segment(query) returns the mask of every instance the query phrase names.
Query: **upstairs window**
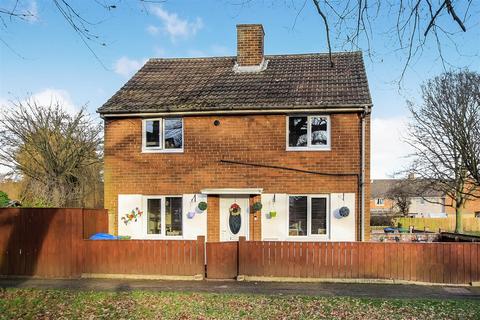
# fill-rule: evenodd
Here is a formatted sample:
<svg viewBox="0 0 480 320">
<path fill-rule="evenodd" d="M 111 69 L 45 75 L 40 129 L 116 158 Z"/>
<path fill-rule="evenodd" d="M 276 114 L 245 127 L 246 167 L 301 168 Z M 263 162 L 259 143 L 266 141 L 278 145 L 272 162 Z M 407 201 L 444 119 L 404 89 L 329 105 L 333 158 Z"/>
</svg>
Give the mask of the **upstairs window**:
<svg viewBox="0 0 480 320">
<path fill-rule="evenodd" d="M 384 204 L 384 198 L 376 198 L 375 201 L 377 206 L 383 206 Z"/>
<path fill-rule="evenodd" d="M 288 132 L 287 135 L 288 139 L 287 146 L 287 150 L 330 150 L 330 116 L 325 116 L 316 115 L 312 116 L 291 116 L 287 117 L 287 128 Z"/>
<path fill-rule="evenodd" d="M 159 119 L 149 119 L 143 120 L 143 135 L 142 152 L 183 152 L 183 118 L 167 118 Z"/>
</svg>

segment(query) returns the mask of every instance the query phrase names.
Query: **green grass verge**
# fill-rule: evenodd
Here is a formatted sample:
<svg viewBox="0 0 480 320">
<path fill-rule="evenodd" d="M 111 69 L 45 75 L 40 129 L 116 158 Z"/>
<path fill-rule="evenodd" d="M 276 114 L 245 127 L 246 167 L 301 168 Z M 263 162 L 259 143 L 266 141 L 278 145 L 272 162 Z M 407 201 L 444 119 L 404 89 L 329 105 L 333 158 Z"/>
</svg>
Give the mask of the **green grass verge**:
<svg viewBox="0 0 480 320">
<path fill-rule="evenodd" d="M 159 319 L 337 319 L 480 319 L 480 302 L 465 300 L 434 300 L 378 299 L 335 297 L 275 296 L 227 294 L 188 293 L 148 292 L 144 291 L 122 292 L 105 292 L 27 289 L 0 289 L 0 319 Z"/>
</svg>

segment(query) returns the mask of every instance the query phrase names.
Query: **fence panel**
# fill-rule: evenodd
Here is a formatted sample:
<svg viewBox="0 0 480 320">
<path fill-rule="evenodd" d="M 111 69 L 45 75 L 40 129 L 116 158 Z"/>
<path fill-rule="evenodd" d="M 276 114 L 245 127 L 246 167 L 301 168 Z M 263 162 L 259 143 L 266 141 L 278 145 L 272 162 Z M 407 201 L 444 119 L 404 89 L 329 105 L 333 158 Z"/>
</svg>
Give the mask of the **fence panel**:
<svg viewBox="0 0 480 320">
<path fill-rule="evenodd" d="M 207 242 L 206 245 L 207 278 L 212 279 L 233 279 L 239 274 L 238 265 L 238 250 L 239 252 L 238 242 Z M 252 267 L 256 268 L 255 271 L 265 273 L 265 271 L 262 267 L 261 260 L 255 260 L 256 263 L 251 265 Z M 258 257 L 262 257 L 264 254 L 258 254 Z"/>
<path fill-rule="evenodd" d="M 275 276 L 284 277 L 334 279 L 346 279 L 350 278 L 365 279 L 388 279 L 437 283 L 453 283 L 460 284 L 480 281 L 480 243 L 391 243 L 329 242 L 314 243 L 302 242 L 276 242 L 246 241 L 241 237 L 239 245 L 239 274 L 244 276 L 265 277 Z"/>
<path fill-rule="evenodd" d="M 83 239 L 89 239 L 93 234 L 98 233 L 108 233 L 108 211 L 105 209 L 83 209 Z"/>
<path fill-rule="evenodd" d="M 204 248 L 203 250 L 204 237 L 200 237 L 196 240 L 123 240 L 119 241 L 105 240 L 84 240 L 84 254 L 83 273 L 90 274 L 142 275 L 192 276 L 199 275 L 203 275 L 204 271 Z"/>
<path fill-rule="evenodd" d="M 79 277 L 82 271 L 83 253 L 82 240 L 84 232 L 84 222 L 90 221 L 84 218 L 84 214 L 88 214 L 96 221 L 85 228 L 92 231 L 97 228 L 102 228 L 102 224 L 109 219 L 105 210 L 73 208 L 0 208 L 0 274 L 14 276 L 29 276 L 62 278 Z"/>
</svg>

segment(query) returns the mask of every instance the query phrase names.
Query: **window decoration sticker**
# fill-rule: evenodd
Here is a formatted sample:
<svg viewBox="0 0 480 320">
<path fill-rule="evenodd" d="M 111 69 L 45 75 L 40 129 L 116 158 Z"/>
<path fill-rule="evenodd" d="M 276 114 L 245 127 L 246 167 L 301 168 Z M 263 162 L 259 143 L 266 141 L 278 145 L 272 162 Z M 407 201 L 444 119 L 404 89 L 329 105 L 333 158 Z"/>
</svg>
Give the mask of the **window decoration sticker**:
<svg viewBox="0 0 480 320">
<path fill-rule="evenodd" d="M 129 213 L 125 214 L 121 219 L 125 224 L 125 225 L 129 225 L 127 224 L 132 221 L 137 222 L 140 217 L 142 216 L 143 212 L 144 211 L 140 211 L 138 207 L 137 207 Z"/>
</svg>

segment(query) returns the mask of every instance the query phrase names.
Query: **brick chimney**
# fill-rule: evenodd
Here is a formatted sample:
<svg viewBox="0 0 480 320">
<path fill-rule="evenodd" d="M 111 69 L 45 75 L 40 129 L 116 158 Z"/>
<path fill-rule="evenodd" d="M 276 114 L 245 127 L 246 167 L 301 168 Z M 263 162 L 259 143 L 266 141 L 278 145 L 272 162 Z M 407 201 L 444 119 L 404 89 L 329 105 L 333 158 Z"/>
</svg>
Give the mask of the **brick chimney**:
<svg viewBox="0 0 480 320">
<path fill-rule="evenodd" d="M 239 24 L 237 27 L 237 61 L 236 66 L 240 72 L 242 68 L 246 67 L 252 71 L 259 68 L 262 69 L 262 65 L 264 62 L 264 32 L 262 24 Z"/>
</svg>

